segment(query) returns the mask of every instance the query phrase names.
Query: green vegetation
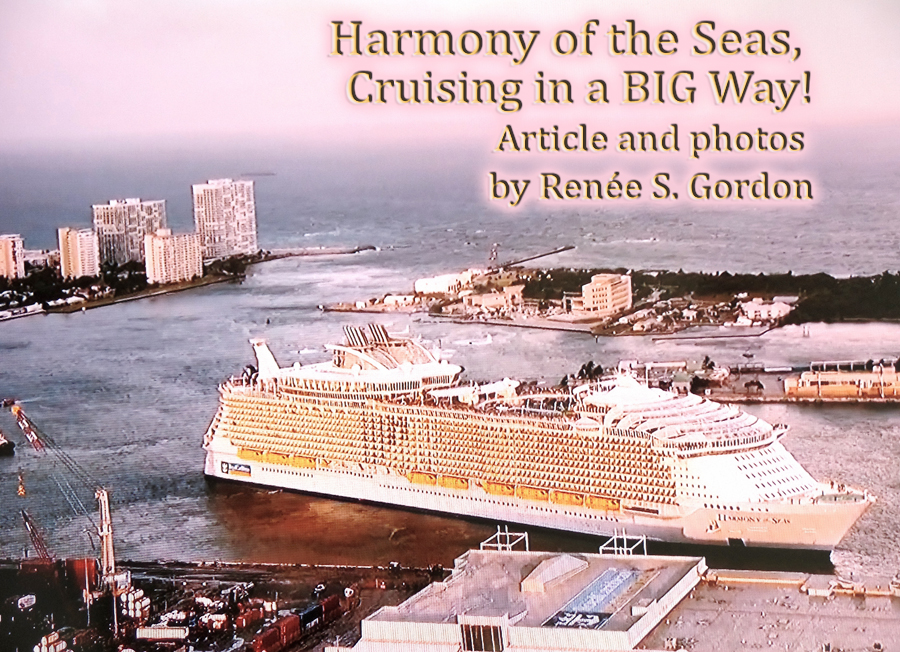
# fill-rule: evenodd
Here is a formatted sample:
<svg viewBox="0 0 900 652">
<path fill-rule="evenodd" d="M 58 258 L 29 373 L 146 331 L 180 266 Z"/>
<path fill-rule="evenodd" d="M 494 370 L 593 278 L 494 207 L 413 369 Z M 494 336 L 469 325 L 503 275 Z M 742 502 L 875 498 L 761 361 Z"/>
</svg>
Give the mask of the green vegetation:
<svg viewBox="0 0 900 652">
<path fill-rule="evenodd" d="M 120 296 L 140 291 L 147 287 L 147 282 L 145 269 L 142 263 L 132 261 L 120 266 L 114 263 L 104 263 L 101 268 L 101 278 L 104 286 L 114 291 L 114 296 Z"/>
<path fill-rule="evenodd" d="M 592 275 L 604 273 L 627 274 L 628 270 L 623 268 L 611 269 L 557 269 L 544 270 L 528 270 L 523 273 L 523 278 L 526 282 L 523 292 L 523 297 L 544 301 L 561 299 L 564 292 L 581 294 L 582 286 L 590 282 Z M 649 295 L 652 289 L 639 283 L 642 273 L 632 273 L 632 288 L 636 302 Z"/>
<path fill-rule="evenodd" d="M 885 273 L 869 277 L 835 278 L 827 274 L 795 275 L 790 272 L 781 274 L 746 274 L 683 272 L 647 272 L 637 271 L 632 273 L 632 285 L 636 304 L 657 289 L 660 293 L 660 298 L 689 297 L 708 300 L 731 301 L 739 293 L 770 298 L 777 295 L 794 295 L 800 297 L 795 308 L 787 318 L 785 323 L 832 322 L 851 320 L 887 320 L 900 319 L 900 274 Z M 622 269 L 574 270 L 567 269 L 527 271 L 524 295 L 530 299 L 561 299 L 563 292 L 580 293 L 582 285 L 588 283 L 592 275 L 600 273 L 627 273 Z"/>
<path fill-rule="evenodd" d="M 149 288 L 143 263 L 133 261 L 122 265 L 103 263 L 99 277 L 62 278 L 58 266 L 33 266 L 26 264 L 26 277 L 19 279 L 8 279 L 0 276 L 0 310 L 33 304 L 39 304 L 46 309 L 51 302 L 78 295 L 93 300 L 101 298 L 105 300 L 139 293 Z M 259 261 L 260 256 L 235 256 L 211 262 L 204 268 L 205 276 L 242 278 L 249 264 Z"/>
<path fill-rule="evenodd" d="M 0 302 L 0 309 L 38 303 L 46 309 L 50 302 L 77 295 L 93 298 L 97 296 L 122 296 L 141 291 L 147 287 L 145 270 L 141 263 L 131 262 L 120 266 L 114 263 L 104 264 L 99 277 L 84 277 L 63 279 L 58 268 L 54 266 L 26 266 L 26 277 L 19 279 L 7 279 L 0 276 L 0 293 L 9 292 Z"/>
<path fill-rule="evenodd" d="M 787 318 L 787 323 L 800 323 L 812 321 L 822 321 L 829 322 L 849 320 L 887 320 L 900 319 L 900 275 L 886 272 L 878 276 L 835 279 L 826 275 L 815 275 L 820 278 L 820 285 L 804 291 L 795 309 Z"/>
</svg>

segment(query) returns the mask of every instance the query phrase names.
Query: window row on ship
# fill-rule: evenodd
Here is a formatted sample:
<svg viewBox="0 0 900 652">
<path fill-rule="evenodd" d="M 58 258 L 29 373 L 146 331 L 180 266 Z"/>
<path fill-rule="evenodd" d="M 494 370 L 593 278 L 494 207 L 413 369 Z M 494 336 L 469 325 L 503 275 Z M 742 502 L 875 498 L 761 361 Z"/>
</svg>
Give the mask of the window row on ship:
<svg viewBox="0 0 900 652">
<path fill-rule="evenodd" d="M 448 494 L 411 487 L 399 486 L 390 486 L 390 490 L 398 490 L 410 493 L 426 494 L 438 498 L 451 498 L 473 502 L 480 502 L 508 508 L 518 508 L 525 507 L 533 511 L 549 512 L 560 515 L 596 520 L 601 520 L 619 522 L 617 518 L 588 513 L 569 511 L 535 505 L 524 504 L 520 502 L 515 503 L 511 502 L 473 496 Z M 313 474 L 262 466 L 263 471 L 280 474 L 312 478 Z M 355 472 L 343 470 L 336 470 L 335 472 L 366 478 L 371 478 L 371 476 Z"/>
<path fill-rule="evenodd" d="M 269 428 L 248 425 L 227 428 L 231 438 L 278 446 L 290 450 L 296 450 L 317 448 L 356 454 L 373 453 L 390 454 L 415 458 L 444 458 L 459 463 L 489 462 L 491 458 L 483 446 L 473 450 L 468 447 L 441 445 L 423 448 L 414 441 L 401 442 L 392 444 L 366 435 L 363 431 L 341 433 L 341 437 L 337 438 L 327 429 L 320 434 L 306 433 L 302 441 L 275 435 Z M 556 449 L 552 459 L 548 458 L 546 450 L 529 451 L 520 449 L 510 451 L 505 448 L 495 452 L 503 456 L 496 460 L 504 466 L 523 464 L 536 471 L 550 473 L 555 472 L 591 471 L 601 474 L 616 474 L 623 478 L 658 478 L 666 475 L 657 460 L 641 458 L 634 455 L 586 455 L 577 449 L 567 450 Z M 360 449 L 359 443 L 364 443 L 365 448 Z"/>
<path fill-rule="evenodd" d="M 426 446 L 415 437 L 396 439 L 392 442 L 366 432 L 360 427 L 342 430 L 338 435 L 329 427 L 306 428 L 301 442 L 297 442 L 293 437 L 280 435 L 269 427 L 252 424 L 239 424 L 226 419 L 221 425 L 236 435 L 260 439 L 274 443 L 279 443 L 294 448 L 299 443 L 326 445 L 330 448 L 345 446 L 357 449 L 362 442 L 368 450 L 385 452 L 393 450 L 418 455 L 447 455 L 465 462 L 484 458 L 486 453 L 494 452 L 508 456 L 510 451 L 510 446 L 492 446 L 479 443 L 474 446 L 459 446 L 453 442 L 429 441 Z M 658 458 L 651 456 L 600 449 L 592 454 L 576 447 L 560 446 L 553 448 L 553 460 L 548 460 L 546 447 L 517 446 L 512 452 L 512 460 L 519 459 L 540 469 L 553 470 L 567 461 L 580 468 L 595 468 L 608 467 L 609 472 L 621 472 L 641 476 L 661 470 Z"/>
<path fill-rule="evenodd" d="M 489 414 L 473 408 L 457 408 L 452 410 L 420 406 L 425 409 L 410 413 L 408 406 L 402 405 L 383 404 L 378 406 L 384 412 L 395 412 L 410 419 L 429 419 L 443 425 L 459 423 L 465 424 L 465 430 L 472 430 L 470 419 L 473 413 L 487 418 L 476 423 L 481 427 L 509 429 L 514 425 L 524 428 L 530 427 L 539 431 L 534 434 L 543 437 L 548 419 L 561 419 L 561 414 L 533 416 L 523 414 L 519 415 L 510 420 L 510 414 Z M 686 452 L 704 452 L 714 449 L 720 450 L 751 445 L 767 441 L 772 438 L 772 432 L 767 430 L 740 437 L 729 437 L 722 439 L 707 439 L 702 442 L 680 442 L 654 437 L 653 433 L 645 431 L 614 428 L 607 428 L 604 433 L 625 438 L 655 439 L 654 446 Z M 325 392 L 316 397 L 336 401 L 346 401 L 343 407 L 358 407 L 346 392 Z M 273 413 L 282 413 L 285 406 L 276 400 L 267 410 Z M 257 412 L 261 407 L 257 401 L 248 401 L 246 408 Z M 709 434 L 729 434 L 728 428 L 710 429 Z M 392 383 L 398 386 L 419 385 L 415 382 Z M 258 396 L 247 396 L 247 398 L 272 398 L 261 392 Z M 359 394 L 359 399 L 365 395 Z"/>
<path fill-rule="evenodd" d="M 535 486 L 544 488 L 585 493 L 606 493 L 614 497 L 645 501 L 647 502 L 673 504 L 677 492 L 671 485 L 660 485 L 652 486 L 642 483 L 607 481 L 580 482 L 576 481 L 554 481 L 548 484 L 547 480 L 527 474 L 518 474 L 507 477 L 492 477 L 487 480 L 522 486 Z M 418 470 L 441 475 L 449 475 L 458 474 L 462 471 L 456 467 L 448 469 L 436 469 Z M 364 476 L 364 474 L 332 468 L 332 472 L 341 472 Z M 350 463 L 371 463 L 361 460 L 343 460 Z"/>
</svg>

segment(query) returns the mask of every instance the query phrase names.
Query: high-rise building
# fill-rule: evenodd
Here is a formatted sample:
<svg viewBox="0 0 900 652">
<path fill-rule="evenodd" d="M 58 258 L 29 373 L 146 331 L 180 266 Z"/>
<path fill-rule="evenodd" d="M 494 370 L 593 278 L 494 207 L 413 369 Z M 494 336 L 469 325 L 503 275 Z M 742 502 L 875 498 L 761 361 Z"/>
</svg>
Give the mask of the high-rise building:
<svg viewBox="0 0 900 652">
<path fill-rule="evenodd" d="M 111 200 L 109 204 L 93 205 L 94 229 L 98 237 L 101 262 L 114 262 L 120 265 L 130 261 L 144 262 L 144 236 L 166 227 L 166 217 L 165 200 L 142 201 L 138 197 L 122 200 Z"/>
<path fill-rule="evenodd" d="M 24 252 L 23 241 L 20 235 L 16 234 L 9 234 L 5 235 L 0 235 L 0 276 L 12 279 L 19 278 L 24 278 L 25 274 L 24 265 Z"/>
<path fill-rule="evenodd" d="M 599 274 L 592 277 L 590 283 L 582 287 L 583 310 L 597 313 L 599 317 L 608 318 L 632 308 L 632 296 L 631 277 L 627 275 L 607 274 Z"/>
<path fill-rule="evenodd" d="M 153 284 L 165 284 L 188 280 L 203 275 L 202 257 L 199 234 L 191 233 L 173 235 L 169 229 L 160 229 L 156 233 L 144 236 L 147 282 Z"/>
<path fill-rule="evenodd" d="M 204 260 L 240 254 L 254 254 L 258 252 L 254 190 L 253 181 L 224 179 L 210 180 L 204 184 L 194 184 L 192 188 L 195 221 L 197 230 L 200 236 Z"/>
<path fill-rule="evenodd" d="M 60 267 L 62 278 L 74 278 L 88 276 L 100 276 L 99 240 L 96 233 L 91 229 L 76 230 L 68 227 L 58 229 L 58 234 L 60 257 Z"/>
</svg>

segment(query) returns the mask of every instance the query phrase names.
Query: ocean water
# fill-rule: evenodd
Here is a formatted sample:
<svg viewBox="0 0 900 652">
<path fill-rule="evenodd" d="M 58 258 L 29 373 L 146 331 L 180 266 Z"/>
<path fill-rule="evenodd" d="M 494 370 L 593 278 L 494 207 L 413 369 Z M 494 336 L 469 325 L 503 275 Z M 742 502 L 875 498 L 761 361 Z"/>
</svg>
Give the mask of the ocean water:
<svg viewBox="0 0 900 652">
<path fill-rule="evenodd" d="M 723 364 L 740 361 L 746 352 L 769 364 L 803 364 L 814 359 L 875 359 L 900 355 L 900 324 L 811 325 L 809 338 L 792 326 L 755 338 L 678 342 L 636 337 L 596 340 L 579 334 L 454 324 L 423 316 L 323 314 L 317 305 L 410 290 L 416 277 L 485 264 L 492 244 L 499 243 L 500 259 L 517 258 L 573 243 L 577 249 L 546 261 L 548 265 L 751 271 L 781 271 L 865 274 L 897 269 L 896 195 L 897 166 L 889 153 L 853 165 L 823 164 L 816 172 L 828 191 L 813 207 L 750 210 L 636 207 L 559 209 L 535 206 L 512 213 L 482 201 L 484 156 L 458 150 L 438 160 L 426 153 L 333 155 L 277 148 L 217 153 L 164 152 L 141 158 L 98 152 L 0 157 L 0 232 L 22 232 L 29 248 L 52 247 L 57 226 L 89 224 L 90 204 L 127 196 L 168 199 L 169 223 L 177 230 L 191 228 L 190 183 L 258 171 L 275 174 L 255 177 L 260 243 L 266 248 L 372 244 L 380 249 L 355 255 L 285 259 L 253 267 L 243 283 L 226 284 L 74 314 L 32 317 L 0 324 L 0 395 L 20 399 L 29 415 L 111 494 L 118 557 L 125 559 L 207 559 L 334 563 L 446 563 L 492 533 L 493 525 L 314 497 L 244 488 L 206 486 L 200 440 L 217 406 L 217 384 L 253 360 L 248 338 L 266 336 L 280 364 L 323 360 L 322 345 L 341 338 L 341 325 L 374 320 L 447 349 L 472 379 L 511 377 L 552 383 L 590 359 L 607 367 L 622 359 L 702 359 L 705 354 Z M 785 445 L 814 476 L 867 488 L 880 499 L 831 556 L 837 572 L 887 575 L 900 568 L 896 534 L 900 526 L 900 410 L 891 407 L 770 405 L 748 408 L 763 418 L 792 425 Z M 27 446 L 6 412 L 0 424 L 19 444 L 15 459 L 0 459 L 0 556 L 17 556 L 29 544 L 18 510 L 27 508 L 44 530 L 50 549 L 60 555 L 86 554 L 92 545 L 87 519 L 75 516 L 59 485 L 67 476 Z M 563 534 L 535 534 L 543 547 L 592 549 L 597 542 Z M 93 510 L 91 492 L 73 484 L 78 497 Z M 26 497 L 16 496 L 19 473 L 25 478 Z"/>
</svg>

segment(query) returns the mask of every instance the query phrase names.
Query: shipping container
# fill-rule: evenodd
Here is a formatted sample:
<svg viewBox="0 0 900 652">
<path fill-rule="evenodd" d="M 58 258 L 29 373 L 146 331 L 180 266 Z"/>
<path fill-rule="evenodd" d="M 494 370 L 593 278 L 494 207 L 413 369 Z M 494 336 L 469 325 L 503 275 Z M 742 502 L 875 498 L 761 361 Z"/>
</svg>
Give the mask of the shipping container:
<svg viewBox="0 0 900 652">
<path fill-rule="evenodd" d="M 224 614 L 205 614 L 200 618 L 200 623 L 205 627 L 211 630 L 223 630 L 227 628 L 227 616 Z"/>
<path fill-rule="evenodd" d="M 263 619 L 264 613 L 262 609 L 248 609 L 238 616 L 235 621 L 236 627 L 243 628 L 258 622 Z"/>
<path fill-rule="evenodd" d="M 300 619 L 298 615 L 292 614 L 279 619 L 273 625 L 279 630 L 281 638 L 282 645 L 286 646 L 294 642 L 299 638 L 302 631 Z"/>
<path fill-rule="evenodd" d="M 55 631 L 50 634 L 42 637 L 40 642 L 42 646 L 46 646 L 56 642 L 60 639 L 59 633 Z"/>
<path fill-rule="evenodd" d="M 324 599 L 320 604 L 323 611 L 323 618 L 326 623 L 333 621 L 340 616 L 342 612 L 340 604 L 340 600 L 337 595 L 333 595 Z"/>
<path fill-rule="evenodd" d="M 269 627 L 254 638 L 251 644 L 253 652 L 279 652 L 283 646 L 280 633 L 277 627 Z"/>
<path fill-rule="evenodd" d="M 322 622 L 323 610 L 321 605 L 316 604 L 308 607 L 303 610 L 298 614 L 304 631 L 307 631 L 316 628 Z"/>
<path fill-rule="evenodd" d="M 189 627 L 138 627 L 135 631 L 135 638 L 139 640 L 182 640 L 188 637 L 189 631 Z"/>
</svg>

